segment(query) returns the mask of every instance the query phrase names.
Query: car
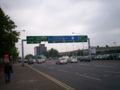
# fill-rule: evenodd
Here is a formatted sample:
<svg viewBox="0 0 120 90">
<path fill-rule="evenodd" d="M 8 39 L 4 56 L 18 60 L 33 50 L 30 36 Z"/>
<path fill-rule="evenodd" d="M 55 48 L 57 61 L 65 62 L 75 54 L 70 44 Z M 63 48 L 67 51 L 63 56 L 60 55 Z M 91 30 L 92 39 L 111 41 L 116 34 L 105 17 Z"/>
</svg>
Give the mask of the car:
<svg viewBox="0 0 120 90">
<path fill-rule="evenodd" d="M 120 60 L 120 55 L 119 53 L 118 60 Z"/>
<path fill-rule="evenodd" d="M 77 63 L 78 62 L 77 57 L 70 57 L 68 61 L 68 62 L 73 63 Z"/>
<path fill-rule="evenodd" d="M 46 59 L 44 58 L 40 58 L 42 59 L 37 59 L 37 62 L 38 64 L 45 63 Z"/>
<path fill-rule="evenodd" d="M 80 62 L 90 62 L 90 57 L 88 56 L 82 56 L 78 58 Z"/>
<path fill-rule="evenodd" d="M 34 64 L 33 59 L 29 59 L 28 62 L 28 64 L 33 64 L 33 62 Z"/>
<path fill-rule="evenodd" d="M 36 56 L 36 61 L 38 64 L 45 63 L 45 61 L 48 59 L 43 55 L 38 55 L 40 56 Z"/>
<path fill-rule="evenodd" d="M 33 63 L 36 63 L 37 62 L 36 59 L 33 59 Z"/>
<path fill-rule="evenodd" d="M 24 63 L 27 63 L 29 61 L 26 59 L 24 59 Z"/>
<path fill-rule="evenodd" d="M 68 57 L 61 57 L 61 59 L 60 57 L 58 61 L 56 61 L 56 64 L 67 64 L 68 62 Z"/>
</svg>

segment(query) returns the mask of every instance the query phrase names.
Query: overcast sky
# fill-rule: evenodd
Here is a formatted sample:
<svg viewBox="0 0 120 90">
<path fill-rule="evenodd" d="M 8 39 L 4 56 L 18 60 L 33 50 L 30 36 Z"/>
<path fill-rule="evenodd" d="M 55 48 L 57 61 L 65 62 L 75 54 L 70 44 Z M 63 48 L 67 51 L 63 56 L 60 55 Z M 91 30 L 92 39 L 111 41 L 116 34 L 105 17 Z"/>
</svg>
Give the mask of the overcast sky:
<svg viewBox="0 0 120 90">
<path fill-rule="evenodd" d="M 72 35 L 72 32 L 82 35 L 88 35 L 91 41 L 91 45 L 94 46 L 98 45 L 102 46 L 109 45 L 111 46 L 116 45 L 120 45 L 120 0 L 0 0 L 0 6 L 6 14 L 10 16 L 17 26 L 16 30 L 27 30 L 24 32 L 21 31 L 21 36 L 20 36 L 22 39 L 29 35 L 39 35 L 37 36 L 44 35 Z M 80 48 L 86 48 L 87 43 L 81 44 L 76 43 L 74 44 L 51 44 L 45 43 L 49 50 L 52 47 L 59 50 L 60 51 L 67 51 Z M 31 45 L 25 44 L 25 54 L 32 53 L 34 52 L 34 46 L 38 46 L 36 45 Z M 20 53 L 21 51 L 21 47 L 20 39 L 18 44 L 17 42 L 17 48 L 18 46 Z"/>
</svg>

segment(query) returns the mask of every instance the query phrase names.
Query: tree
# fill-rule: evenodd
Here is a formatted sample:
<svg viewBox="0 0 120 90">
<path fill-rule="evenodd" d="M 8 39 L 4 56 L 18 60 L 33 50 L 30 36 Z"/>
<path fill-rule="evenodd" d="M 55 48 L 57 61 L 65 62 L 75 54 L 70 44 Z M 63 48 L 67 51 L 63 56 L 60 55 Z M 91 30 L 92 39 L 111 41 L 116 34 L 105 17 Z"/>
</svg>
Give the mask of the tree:
<svg viewBox="0 0 120 90">
<path fill-rule="evenodd" d="M 13 30 L 17 27 L 16 26 L 15 23 L 12 21 L 8 15 L 5 15 L 5 14 L 1 8 L 0 9 L 0 58 L 3 58 L 3 56 L 6 52 L 7 53 L 11 56 L 13 57 L 15 54 L 16 53 L 17 55 L 17 51 L 15 50 L 18 50 L 14 48 L 16 48 L 15 45 L 16 42 L 20 33 Z"/>
<path fill-rule="evenodd" d="M 48 51 L 48 56 L 53 58 L 54 57 L 59 57 L 59 53 L 55 48 L 54 50 L 53 48 Z"/>
<path fill-rule="evenodd" d="M 49 56 L 49 51 L 48 53 L 47 51 L 42 54 L 48 58 Z"/>
<path fill-rule="evenodd" d="M 31 54 L 27 54 L 25 57 L 25 59 L 29 59 L 35 57 Z"/>
<path fill-rule="evenodd" d="M 109 48 L 109 45 L 104 46 L 107 48 Z"/>
<path fill-rule="evenodd" d="M 98 46 L 97 44 L 97 48 L 100 48 L 99 44 Z"/>
<path fill-rule="evenodd" d="M 17 61 L 19 57 L 19 55 L 18 51 L 16 47 L 14 47 L 11 52 L 11 60 L 13 61 Z"/>
</svg>

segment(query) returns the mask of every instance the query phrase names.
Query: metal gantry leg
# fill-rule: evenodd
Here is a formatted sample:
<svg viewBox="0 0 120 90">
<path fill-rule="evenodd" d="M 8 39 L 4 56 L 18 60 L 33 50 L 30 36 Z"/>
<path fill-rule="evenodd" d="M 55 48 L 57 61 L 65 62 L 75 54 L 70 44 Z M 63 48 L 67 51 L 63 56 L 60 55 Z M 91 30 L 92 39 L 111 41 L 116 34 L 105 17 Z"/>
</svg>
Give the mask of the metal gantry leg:
<svg viewBox="0 0 120 90">
<path fill-rule="evenodd" d="M 90 62 L 92 60 L 91 53 L 91 49 L 90 42 L 90 38 L 88 38 L 88 46 L 89 56 Z"/>
<path fill-rule="evenodd" d="M 21 45 L 22 53 L 22 66 L 24 66 L 24 41 L 27 41 L 24 39 L 21 40 L 22 46 Z"/>
</svg>

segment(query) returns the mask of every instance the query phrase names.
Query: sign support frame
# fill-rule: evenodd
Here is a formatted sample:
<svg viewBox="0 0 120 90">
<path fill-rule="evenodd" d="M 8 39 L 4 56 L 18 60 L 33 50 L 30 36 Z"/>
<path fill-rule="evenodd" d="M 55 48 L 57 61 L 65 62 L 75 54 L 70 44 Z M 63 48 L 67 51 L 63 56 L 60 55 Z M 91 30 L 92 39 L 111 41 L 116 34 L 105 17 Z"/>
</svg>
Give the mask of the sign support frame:
<svg viewBox="0 0 120 90">
<path fill-rule="evenodd" d="M 24 41 L 27 41 L 27 39 L 22 39 L 21 42 L 22 46 L 21 44 L 22 57 L 22 66 L 24 66 Z M 87 37 L 88 45 L 88 50 L 90 62 L 92 60 L 91 53 L 91 47 L 90 42 L 90 38 Z M 74 40 L 73 39 L 73 41 L 74 41 Z M 39 41 L 39 43 L 40 43 L 40 42 Z"/>
<path fill-rule="evenodd" d="M 22 66 L 24 66 L 24 41 L 26 41 L 26 39 L 22 39 L 21 42 L 22 45 L 21 45 L 22 57 Z"/>
<path fill-rule="evenodd" d="M 92 60 L 91 53 L 91 47 L 90 42 L 90 38 L 88 38 L 88 50 L 90 62 Z"/>
</svg>

